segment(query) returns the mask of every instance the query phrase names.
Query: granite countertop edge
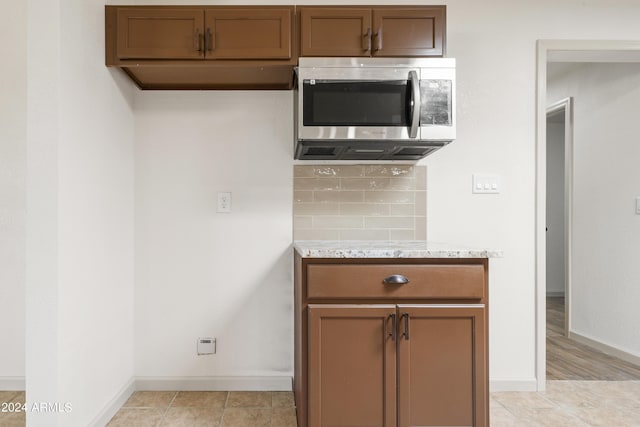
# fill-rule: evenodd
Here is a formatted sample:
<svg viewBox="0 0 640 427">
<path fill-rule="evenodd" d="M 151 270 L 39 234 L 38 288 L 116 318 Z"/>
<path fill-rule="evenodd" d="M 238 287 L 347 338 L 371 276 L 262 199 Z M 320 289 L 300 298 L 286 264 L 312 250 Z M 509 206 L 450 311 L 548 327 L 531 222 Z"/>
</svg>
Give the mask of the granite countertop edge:
<svg viewBox="0 0 640 427">
<path fill-rule="evenodd" d="M 422 241 L 339 241 L 299 240 L 294 242 L 294 249 L 302 258 L 499 258 L 504 255 L 500 250 L 484 248 L 474 248 L 438 242 Z"/>
</svg>

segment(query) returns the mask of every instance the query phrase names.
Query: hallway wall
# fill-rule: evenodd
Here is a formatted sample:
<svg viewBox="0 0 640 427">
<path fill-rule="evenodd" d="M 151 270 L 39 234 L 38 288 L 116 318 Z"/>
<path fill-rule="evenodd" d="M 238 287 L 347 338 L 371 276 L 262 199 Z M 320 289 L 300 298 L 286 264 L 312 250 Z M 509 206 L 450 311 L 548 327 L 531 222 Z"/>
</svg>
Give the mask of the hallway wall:
<svg viewBox="0 0 640 427">
<path fill-rule="evenodd" d="M 640 264 L 637 257 L 640 252 L 640 215 L 635 214 L 635 198 L 640 196 L 640 169 L 638 163 L 640 147 L 636 140 L 640 130 L 637 114 L 640 109 L 640 64 L 593 64 L 571 66 L 549 82 L 548 103 L 570 95 L 574 97 L 574 177 L 572 261 L 571 319 L 572 333 L 614 348 L 640 359 L 640 312 L 637 308 L 637 302 L 640 298 Z"/>
</svg>

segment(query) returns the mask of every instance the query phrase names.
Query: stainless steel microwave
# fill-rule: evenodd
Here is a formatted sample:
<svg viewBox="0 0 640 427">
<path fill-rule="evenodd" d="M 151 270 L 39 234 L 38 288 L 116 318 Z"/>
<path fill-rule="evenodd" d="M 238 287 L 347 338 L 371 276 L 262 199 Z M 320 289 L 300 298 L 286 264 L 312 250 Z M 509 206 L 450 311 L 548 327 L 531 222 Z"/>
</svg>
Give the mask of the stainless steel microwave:
<svg viewBox="0 0 640 427">
<path fill-rule="evenodd" d="M 296 73 L 297 79 L 295 98 L 295 158 L 305 160 L 415 160 L 424 157 L 455 139 L 456 135 L 456 95 L 455 58 L 300 58 Z"/>
</svg>

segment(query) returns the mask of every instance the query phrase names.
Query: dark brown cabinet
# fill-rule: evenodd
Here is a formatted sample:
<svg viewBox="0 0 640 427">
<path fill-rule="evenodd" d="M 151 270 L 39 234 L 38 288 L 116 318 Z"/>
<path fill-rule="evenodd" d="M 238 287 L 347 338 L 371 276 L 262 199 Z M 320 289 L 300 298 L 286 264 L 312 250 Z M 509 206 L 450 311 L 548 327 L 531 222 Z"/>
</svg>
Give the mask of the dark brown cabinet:
<svg viewBox="0 0 640 427">
<path fill-rule="evenodd" d="M 485 350 L 485 305 L 458 304 L 452 305 L 400 305 L 398 310 L 400 334 L 398 340 L 398 427 L 423 426 L 483 426 L 487 415 L 486 393 Z"/>
<path fill-rule="evenodd" d="M 417 426 L 465 426 L 488 427 L 487 259 L 333 259 L 303 258 L 296 254 L 295 273 L 295 374 L 294 385 L 299 427 L 336 427 L 357 426 L 404 427 Z"/>
<path fill-rule="evenodd" d="M 445 55 L 446 39 L 446 6 L 236 6 L 111 6 L 105 6 L 105 46 L 106 66 L 121 68 L 142 89 L 292 89 L 298 56 L 358 57 L 441 57 Z"/>
<path fill-rule="evenodd" d="M 309 306 L 309 426 L 395 426 L 396 414 L 396 362 L 395 341 L 386 338 L 392 326 L 390 320 L 396 307 L 387 305 L 369 306 L 355 306 L 321 304 Z"/>
<path fill-rule="evenodd" d="M 257 8 L 245 9 L 217 8 L 215 9 L 205 9 L 205 31 L 204 36 L 205 58 L 210 59 L 288 59 L 292 57 L 292 30 L 293 10 L 289 8 L 275 8 L 263 9 Z"/>
<path fill-rule="evenodd" d="M 298 7 L 300 20 L 300 56 L 389 57 L 441 57 L 445 55 L 446 37 L 446 6 L 384 7 L 369 8 L 363 7 L 324 7 Z"/>
<path fill-rule="evenodd" d="M 291 31 L 293 8 L 230 8 L 224 7 L 197 9 L 192 8 L 120 7 L 117 11 L 117 57 L 121 59 L 288 59 L 292 57 Z"/>
<path fill-rule="evenodd" d="M 203 32 L 204 11 L 195 9 L 149 8 L 117 8 L 117 57 L 121 59 L 201 59 L 203 55 L 201 43 L 201 36 Z"/>
<path fill-rule="evenodd" d="M 293 82 L 293 69 L 297 59 L 294 32 L 294 22 L 295 10 L 293 6 L 220 6 L 216 7 L 174 6 L 106 6 L 106 65 L 121 67 L 142 89 L 291 89 Z"/>
</svg>

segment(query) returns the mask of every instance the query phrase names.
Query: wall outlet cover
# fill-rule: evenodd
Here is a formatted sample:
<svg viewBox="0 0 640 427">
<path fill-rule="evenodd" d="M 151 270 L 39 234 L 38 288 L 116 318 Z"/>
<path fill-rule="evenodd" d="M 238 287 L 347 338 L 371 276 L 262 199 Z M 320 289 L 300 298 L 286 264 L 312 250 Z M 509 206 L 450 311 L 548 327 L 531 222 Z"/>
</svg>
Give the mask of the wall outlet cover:
<svg viewBox="0 0 640 427">
<path fill-rule="evenodd" d="M 217 192 L 217 213 L 231 213 L 231 192 Z"/>
<path fill-rule="evenodd" d="M 204 337 L 202 338 L 198 338 L 197 345 L 197 354 L 201 355 L 216 354 L 216 339 L 209 337 Z"/>
</svg>

